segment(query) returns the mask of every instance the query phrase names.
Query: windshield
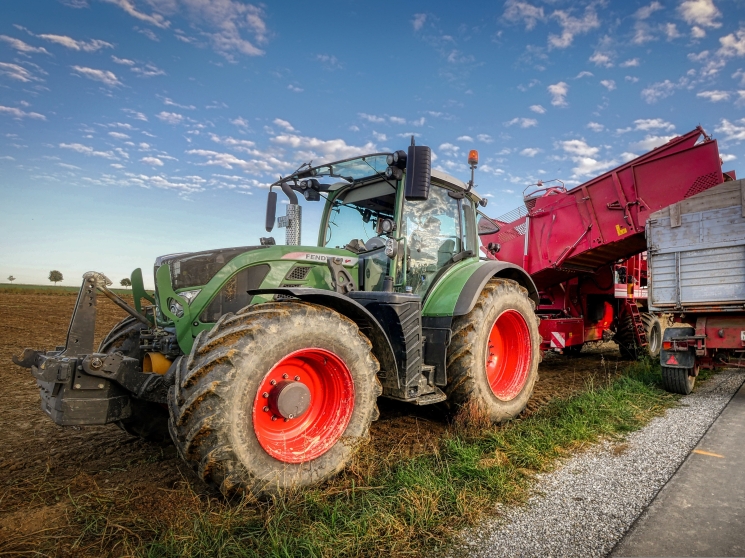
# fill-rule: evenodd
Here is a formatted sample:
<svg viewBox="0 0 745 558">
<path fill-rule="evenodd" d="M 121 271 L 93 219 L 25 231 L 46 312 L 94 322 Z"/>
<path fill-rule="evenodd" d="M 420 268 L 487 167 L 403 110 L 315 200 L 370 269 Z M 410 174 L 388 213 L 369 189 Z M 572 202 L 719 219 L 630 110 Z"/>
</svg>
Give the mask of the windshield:
<svg viewBox="0 0 745 558">
<path fill-rule="evenodd" d="M 302 166 L 289 176 L 282 179 L 274 184 L 277 184 L 314 177 L 321 177 L 325 176 L 338 177 L 345 179 L 350 182 L 373 177 L 384 173 L 388 165 L 386 160 L 388 155 L 387 153 L 378 153 L 354 158 L 312 167 L 308 164 Z"/>
<path fill-rule="evenodd" d="M 332 201 L 329 211 L 324 240 L 324 246 L 342 248 L 357 239 L 369 249 L 374 245 L 383 245 L 383 240 L 369 244 L 370 240 L 377 237 L 376 227 L 379 219 L 393 219 L 395 204 L 395 188 L 386 182 L 380 182 L 350 189 L 343 192 Z"/>
</svg>

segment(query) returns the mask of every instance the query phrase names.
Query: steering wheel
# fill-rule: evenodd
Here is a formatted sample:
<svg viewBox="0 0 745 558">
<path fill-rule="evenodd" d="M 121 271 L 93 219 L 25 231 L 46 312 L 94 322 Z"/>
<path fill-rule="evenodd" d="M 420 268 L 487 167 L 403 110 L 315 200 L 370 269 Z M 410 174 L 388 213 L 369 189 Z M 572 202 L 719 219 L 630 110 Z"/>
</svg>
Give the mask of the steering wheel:
<svg viewBox="0 0 745 558">
<path fill-rule="evenodd" d="M 367 251 L 371 251 L 385 246 L 385 242 L 380 236 L 376 236 L 371 238 L 365 243 L 365 247 Z"/>
</svg>

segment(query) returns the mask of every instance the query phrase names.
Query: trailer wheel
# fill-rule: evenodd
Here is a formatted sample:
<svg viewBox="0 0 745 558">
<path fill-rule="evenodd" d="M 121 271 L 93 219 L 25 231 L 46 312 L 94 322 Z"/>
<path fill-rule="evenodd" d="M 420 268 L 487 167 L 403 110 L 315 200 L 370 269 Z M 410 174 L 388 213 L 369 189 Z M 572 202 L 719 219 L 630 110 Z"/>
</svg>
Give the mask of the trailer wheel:
<svg viewBox="0 0 745 558">
<path fill-rule="evenodd" d="M 371 351 L 372 346 L 353 321 L 329 308 L 297 301 L 273 302 L 246 307 L 237 313 L 223 315 L 211 331 L 198 334 L 190 355 L 182 360 L 176 372 L 176 382 L 169 392 L 170 430 L 180 455 L 193 466 L 200 478 L 216 486 L 227 496 L 245 493 L 263 496 L 320 482 L 336 474 L 347 464 L 360 443 L 368 437 L 370 423 L 378 417 L 376 399 L 383 392 L 377 376 L 379 365 Z"/>
<path fill-rule="evenodd" d="M 644 324 L 648 343 L 647 352 L 650 357 L 655 358 L 659 357 L 660 352 L 662 345 L 662 329 L 661 324 L 658 318 L 655 314 L 647 313 L 642 313 L 641 317 Z"/>
<path fill-rule="evenodd" d="M 485 287 L 471 312 L 463 316 L 456 317 L 453 322 L 452 340 L 448 350 L 447 366 L 449 381 L 445 389 L 448 396 L 448 406 L 455 411 L 466 405 L 475 405 L 487 414 L 491 423 L 498 423 L 516 417 L 526 406 L 538 376 L 541 340 L 538 331 L 538 321 L 534 313 L 534 307 L 527 295 L 527 291 L 511 279 L 493 279 Z"/>
<path fill-rule="evenodd" d="M 156 403 L 141 400 L 130 396 L 130 404 L 132 413 L 129 418 L 115 422 L 115 424 L 130 435 L 154 442 L 161 443 L 171 442 L 171 438 L 168 429 L 168 411 L 162 406 Z M 142 362 L 142 355 L 140 349 L 140 331 L 143 325 L 131 315 L 116 324 L 100 344 L 97 352 L 107 354 L 117 351 L 131 358 L 136 358 Z"/>
<path fill-rule="evenodd" d="M 695 368 L 674 368 L 662 366 L 662 380 L 663 388 L 668 392 L 686 395 L 691 393 L 695 384 L 696 372 Z"/>
</svg>

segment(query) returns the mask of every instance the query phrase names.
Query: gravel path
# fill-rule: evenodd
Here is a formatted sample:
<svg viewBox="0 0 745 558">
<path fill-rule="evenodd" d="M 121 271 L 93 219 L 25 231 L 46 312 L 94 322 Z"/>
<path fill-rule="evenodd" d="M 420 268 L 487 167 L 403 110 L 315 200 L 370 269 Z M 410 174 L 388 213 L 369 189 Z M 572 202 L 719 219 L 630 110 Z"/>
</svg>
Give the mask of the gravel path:
<svg viewBox="0 0 745 558">
<path fill-rule="evenodd" d="M 474 557 L 519 556 L 607 556 L 617 543 L 682 463 L 745 380 L 745 374 L 729 371 L 720 373 L 710 379 L 697 391 L 681 400 L 681 405 L 671 409 L 662 417 L 654 419 L 644 428 L 626 437 L 627 449 L 619 454 L 612 443 L 606 442 L 586 452 L 569 459 L 555 471 L 538 477 L 534 494 L 524 506 L 507 510 L 501 517 L 484 522 L 479 528 L 465 531 L 462 546 L 451 549 L 451 556 L 467 554 Z"/>
</svg>

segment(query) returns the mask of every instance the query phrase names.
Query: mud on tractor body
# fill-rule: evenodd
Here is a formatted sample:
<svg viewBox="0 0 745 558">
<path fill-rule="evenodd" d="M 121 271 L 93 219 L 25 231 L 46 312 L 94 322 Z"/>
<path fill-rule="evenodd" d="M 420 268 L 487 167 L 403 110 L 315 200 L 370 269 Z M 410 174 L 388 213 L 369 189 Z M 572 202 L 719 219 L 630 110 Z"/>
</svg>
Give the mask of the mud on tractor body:
<svg viewBox="0 0 745 558">
<path fill-rule="evenodd" d="M 216 484 L 225 494 L 248 492 L 260 494 L 319 482 L 342 470 L 378 415 L 376 400 L 380 396 L 419 405 L 440 403 L 445 413 L 470 405 L 495 423 L 513 418 L 525 408 L 537 377 L 540 341 L 535 314 L 537 291 L 530 277 L 517 265 L 479 258 L 479 234 L 495 232 L 497 225 L 477 210 L 485 204 L 469 184 L 430 168 L 430 148 L 412 145 L 407 151 L 374 154 L 315 167 L 307 165 L 271 186 L 267 207 L 267 231 L 274 227 L 278 188 L 288 196 L 288 241 L 299 241 L 300 208 L 296 192 L 309 201 L 325 200 L 317 246 L 276 245 L 272 238 L 262 239 L 262 245 L 166 256 L 156 259 L 154 298 L 145 291 L 140 269 L 132 273 L 134 307 L 128 306 L 109 290 L 103 274 L 86 273 L 64 347 L 47 352 L 28 349 L 15 362 L 30 368 L 40 387 L 42 409 L 61 426 L 115 423 L 132 434 L 151 439 L 172 439 L 181 455 L 205 481 Z M 97 297 L 104 294 L 130 313 L 96 349 L 93 340 Z"/>
</svg>

